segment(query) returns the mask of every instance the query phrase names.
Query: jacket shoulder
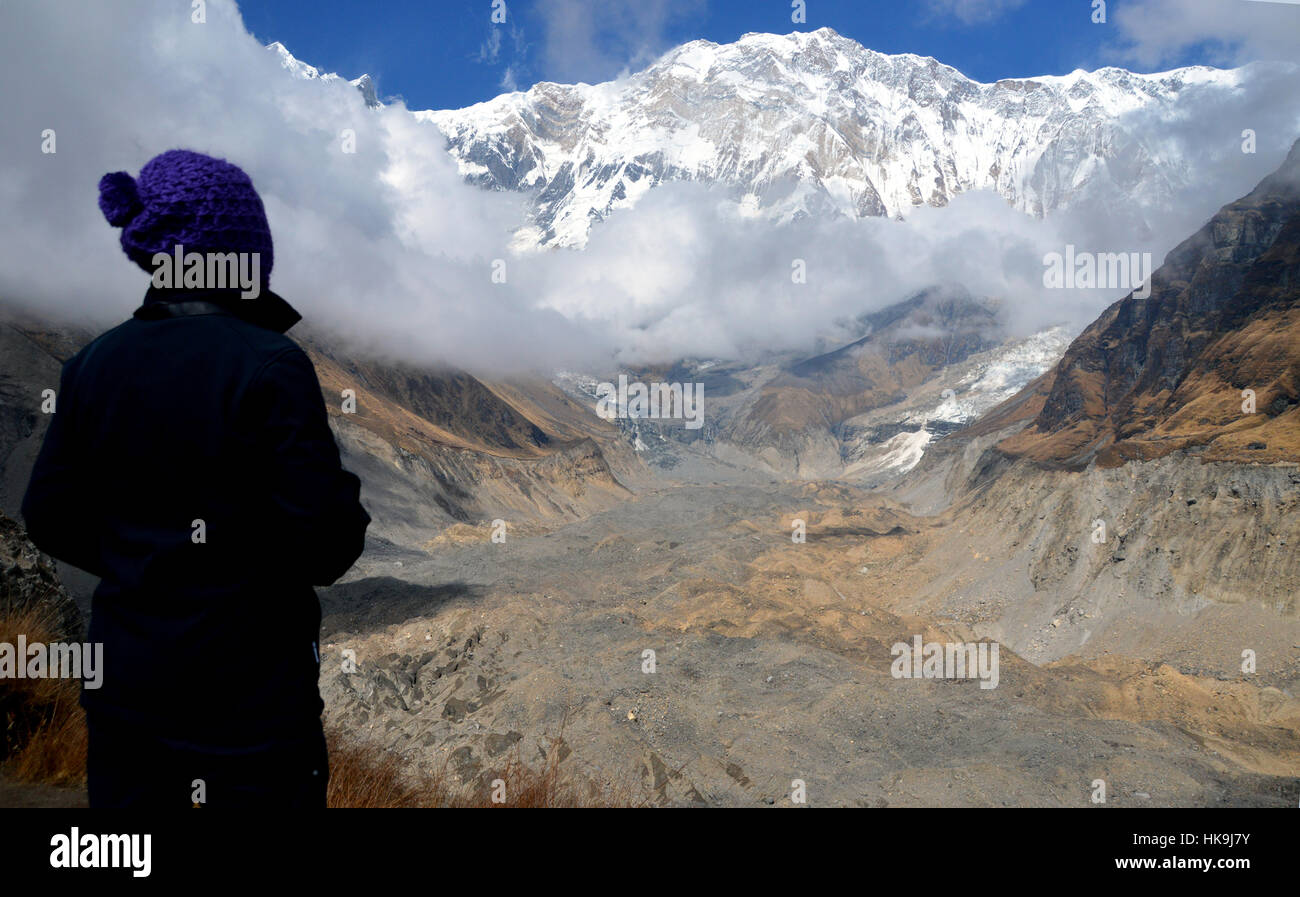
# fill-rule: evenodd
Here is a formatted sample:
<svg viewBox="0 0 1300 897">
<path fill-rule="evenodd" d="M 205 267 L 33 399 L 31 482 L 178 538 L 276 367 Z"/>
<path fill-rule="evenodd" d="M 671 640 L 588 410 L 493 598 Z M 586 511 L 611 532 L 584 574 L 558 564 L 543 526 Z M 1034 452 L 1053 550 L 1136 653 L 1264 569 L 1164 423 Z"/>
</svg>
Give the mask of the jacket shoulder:
<svg viewBox="0 0 1300 897">
<path fill-rule="evenodd" d="M 214 315 L 210 318 L 239 339 L 249 352 L 263 361 L 269 361 L 283 355 L 306 354 L 299 344 L 288 336 L 230 315 Z"/>
<path fill-rule="evenodd" d="M 246 369 L 261 370 L 277 362 L 290 361 L 311 366 L 310 358 L 302 347 L 288 336 L 227 314 L 187 317 L 186 340 L 198 339 L 221 344 L 234 362 Z M 154 322 L 131 318 L 99 335 L 64 362 L 64 371 L 73 374 L 86 367 L 91 358 L 101 350 L 115 356 L 120 352 L 128 352 L 143 339 L 154 339 L 145 332 Z M 188 329 L 197 325 L 198 330 Z"/>
</svg>

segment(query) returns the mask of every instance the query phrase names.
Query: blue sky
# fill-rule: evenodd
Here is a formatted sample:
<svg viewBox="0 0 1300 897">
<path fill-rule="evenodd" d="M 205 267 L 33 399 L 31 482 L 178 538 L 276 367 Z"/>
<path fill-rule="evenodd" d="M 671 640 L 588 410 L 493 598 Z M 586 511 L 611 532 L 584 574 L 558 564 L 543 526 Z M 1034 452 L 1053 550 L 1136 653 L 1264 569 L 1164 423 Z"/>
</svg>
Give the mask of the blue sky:
<svg viewBox="0 0 1300 897">
<path fill-rule="evenodd" d="M 787 32 L 828 26 L 882 53 L 910 52 L 935 57 L 982 81 L 1091 69 L 1114 63 L 1145 72 L 1196 63 L 1223 64 L 1241 60 L 1242 52 L 1205 39 L 1221 16 L 1226 29 L 1244 20 L 1261 19 L 1257 31 L 1267 34 L 1276 22 L 1300 21 L 1300 7 L 1235 0 L 1111 0 L 1106 25 L 1092 23 L 1092 0 L 807 0 L 807 24 L 792 24 L 790 0 L 507 0 L 507 25 L 491 25 L 492 0 L 386 0 L 377 4 L 348 0 L 258 0 L 240 3 L 246 26 L 265 44 L 278 39 L 303 61 L 352 78 L 368 71 L 377 81 L 382 96 L 402 96 L 411 108 L 455 108 L 488 99 L 514 85 L 523 90 L 540 80 L 597 82 L 640 67 L 670 47 L 700 37 L 724 44 L 749 31 Z M 1170 10 L 1183 7 L 1190 31 L 1171 36 Z M 1160 37 L 1154 48 L 1135 35 L 1158 32 Z"/>
</svg>

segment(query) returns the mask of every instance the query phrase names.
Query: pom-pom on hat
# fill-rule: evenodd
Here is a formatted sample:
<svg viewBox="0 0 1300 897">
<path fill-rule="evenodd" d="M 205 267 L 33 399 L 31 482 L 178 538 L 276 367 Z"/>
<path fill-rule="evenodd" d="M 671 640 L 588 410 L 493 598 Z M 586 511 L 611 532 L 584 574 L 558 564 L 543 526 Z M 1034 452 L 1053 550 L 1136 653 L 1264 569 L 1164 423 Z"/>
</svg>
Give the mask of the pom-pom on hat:
<svg viewBox="0 0 1300 897">
<path fill-rule="evenodd" d="M 143 166 L 137 179 L 122 171 L 105 174 L 99 182 L 99 207 L 110 224 L 122 228 L 121 244 L 128 257 L 147 272 L 154 272 L 153 257 L 156 253 L 174 253 L 177 244 L 183 245 L 185 253 L 258 253 L 261 287 L 266 288 L 273 263 L 273 242 L 262 202 L 245 171 L 229 162 L 192 151 L 176 149 L 161 153 Z"/>
</svg>

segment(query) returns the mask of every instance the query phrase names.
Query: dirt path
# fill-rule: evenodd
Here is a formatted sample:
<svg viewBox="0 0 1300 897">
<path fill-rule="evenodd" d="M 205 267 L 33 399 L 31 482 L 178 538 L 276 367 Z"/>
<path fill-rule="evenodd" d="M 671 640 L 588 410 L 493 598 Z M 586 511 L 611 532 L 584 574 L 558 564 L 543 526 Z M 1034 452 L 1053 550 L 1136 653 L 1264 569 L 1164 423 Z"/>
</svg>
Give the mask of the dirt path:
<svg viewBox="0 0 1300 897">
<path fill-rule="evenodd" d="M 84 808 L 88 805 L 85 789 L 19 782 L 0 774 L 0 808 Z"/>
</svg>

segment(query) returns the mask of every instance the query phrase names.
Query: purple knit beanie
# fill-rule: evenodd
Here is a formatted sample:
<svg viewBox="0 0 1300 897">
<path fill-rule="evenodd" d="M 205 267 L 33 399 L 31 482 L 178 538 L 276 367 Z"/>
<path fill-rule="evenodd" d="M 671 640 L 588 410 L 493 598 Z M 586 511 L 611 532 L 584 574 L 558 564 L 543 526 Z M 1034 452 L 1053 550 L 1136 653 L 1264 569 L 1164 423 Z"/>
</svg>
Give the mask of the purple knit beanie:
<svg viewBox="0 0 1300 897">
<path fill-rule="evenodd" d="M 144 165 L 137 180 L 124 171 L 105 174 L 99 182 L 99 207 L 110 224 L 122 228 L 121 244 L 128 257 L 149 273 L 154 272 L 154 253 L 174 253 L 177 244 L 183 245 L 185 253 L 259 253 L 261 288 L 267 287 L 273 262 L 273 242 L 262 202 L 246 173 L 230 162 L 192 151 L 176 149 L 159 154 Z"/>
</svg>

